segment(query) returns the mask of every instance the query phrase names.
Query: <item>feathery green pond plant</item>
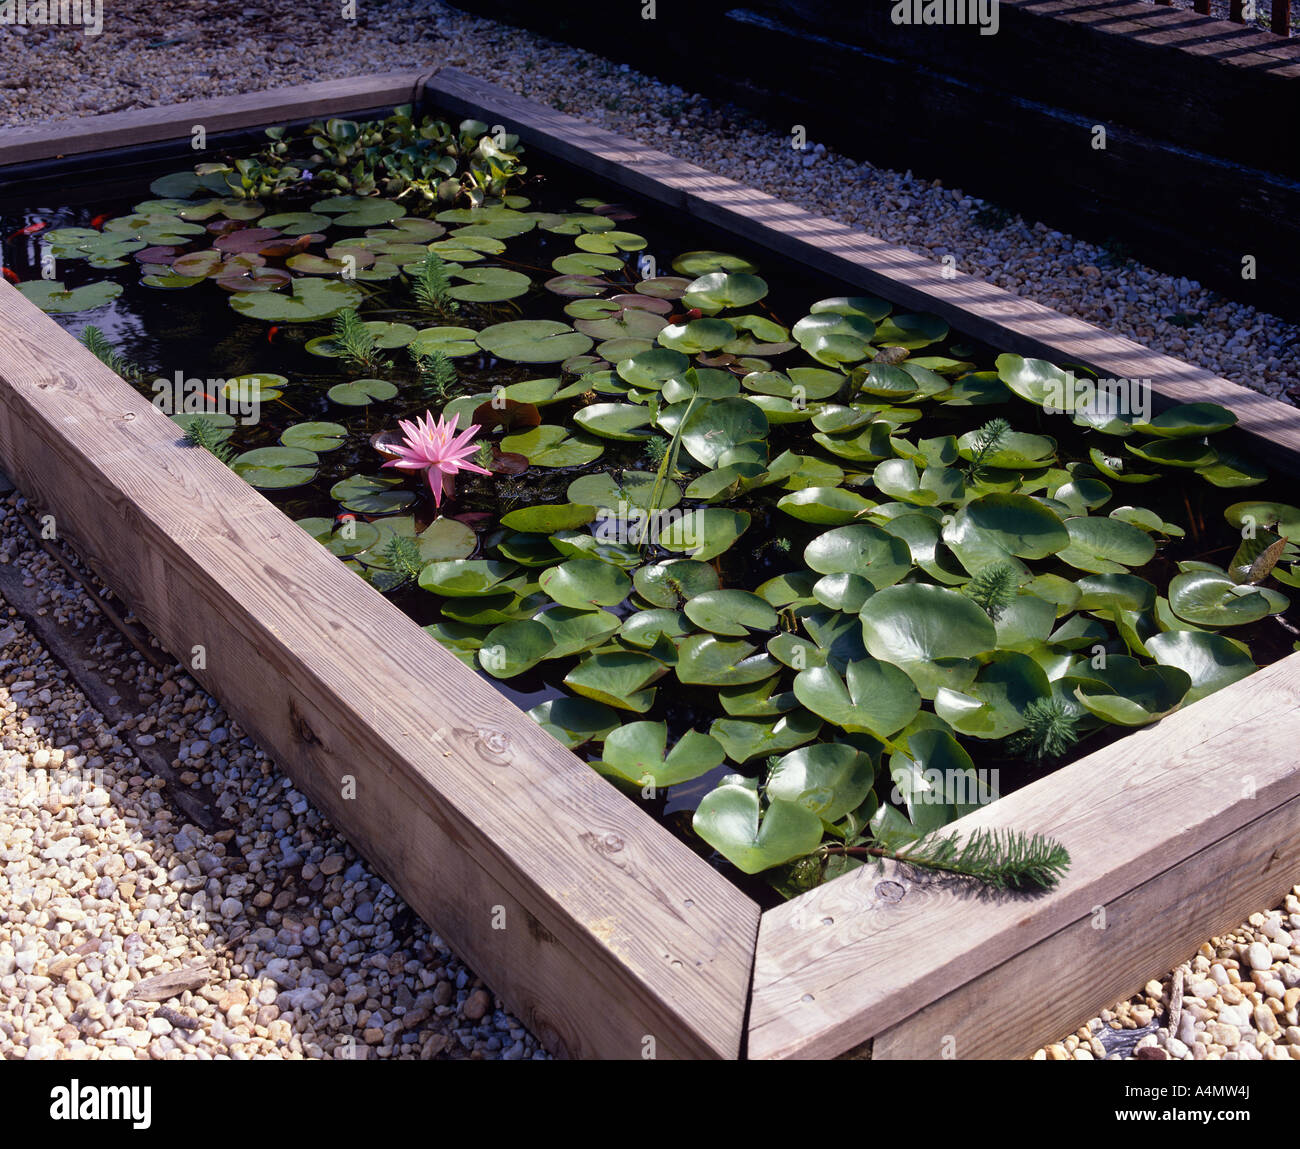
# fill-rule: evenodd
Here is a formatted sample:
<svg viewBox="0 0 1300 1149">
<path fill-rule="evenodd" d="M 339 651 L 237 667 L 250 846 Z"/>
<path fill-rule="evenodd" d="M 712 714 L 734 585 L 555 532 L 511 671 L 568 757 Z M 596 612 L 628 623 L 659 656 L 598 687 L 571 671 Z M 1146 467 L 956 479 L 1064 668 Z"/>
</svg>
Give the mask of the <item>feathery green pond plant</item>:
<svg viewBox="0 0 1300 1149">
<path fill-rule="evenodd" d="M 697 836 L 743 872 L 761 874 L 786 895 L 884 855 L 1009 886 L 1051 885 L 1068 861 L 1059 845 L 1028 834 L 944 836 L 943 827 L 997 795 L 996 770 L 1057 762 L 1124 729 L 1148 724 L 1253 672 L 1252 646 L 1275 654 L 1289 587 L 1300 585 L 1300 508 L 1264 499 L 1226 502 L 1267 475 L 1226 440 L 1235 417 L 1214 404 L 1184 403 L 1156 415 L 1075 401 L 1076 383 L 1097 383 L 1090 372 L 1008 354 L 982 365 L 938 321 L 863 295 L 821 298 L 790 328 L 780 322 L 755 264 L 726 252 L 685 251 L 666 274 L 641 278 L 634 262 L 649 241 L 628 229 L 629 209 L 588 199 L 564 211 L 533 210 L 501 164 L 480 183 L 448 207 L 441 177 L 407 195 L 385 185 L 384 138 L 334 125 L 312 142 L 347 186 L 316 169 L 310 184 L 337 193 L 293 211 L 230 195 L 212 171 L 164 177 L 129 218 L 45 236 L 64 258 L 110 267 L 134 256 L 148 287 L 224 291 L 238 314 L 302 331 L 306 350 L 348 374 L 324 393 L 339 410 L 434 411 L 483 428 L 473 476 L 437 507 L 418 483 L 386 473 L 347 473 L 328 489 L 349 520 L 305 518 L 301 525 L 379 590 L 430 593 L 440 612 L 428 633 L 469 666 L 501 682 L 526 676 L 563 691 L 529 713 L 629 794 L 651 797 L 707 786 L 691 821 Z M 372 428 L 306 421 L 230 462 L 260 489 L 294 489 L 316 480 L 331 451 Z M 460 165 L 500 147 L 473 124 L 427 136 Z M 214 414 L 183 423 L 188 437 L 218 451 L 238 430 Z M 1201 490 L 1226 504 L 1218 534 L 1192 507 Z M 289 379 L 263 374 L 240 388 L 276 400 Z M 542 232 L 546 254 L 506 258 Z M 289 145 L 265 161 L 289 164 Z M 357 368 L 392 378 L 350 378 Z"/>
</svg>

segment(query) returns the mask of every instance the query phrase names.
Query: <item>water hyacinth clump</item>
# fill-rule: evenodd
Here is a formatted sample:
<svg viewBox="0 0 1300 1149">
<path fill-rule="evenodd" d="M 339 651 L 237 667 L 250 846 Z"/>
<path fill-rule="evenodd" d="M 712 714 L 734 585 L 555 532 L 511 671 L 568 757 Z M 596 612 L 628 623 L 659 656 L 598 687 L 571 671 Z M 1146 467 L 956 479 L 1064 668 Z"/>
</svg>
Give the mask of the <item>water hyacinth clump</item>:
<svg viewBox="0 0 1300 1149">
<path fill-rule="evenodd" d="M 412 126 L 409 115 L 374 125 L 319 125 L 306 142 L 282 132 L 254 167 L 206 165 L 154 181 L 152 196 L 101 229 L 55 228 L 43 242 L 145 289 L 230 303 L 270 368 L 226 384 L 226 396 L 257 399 L 265 418 L 254 430 L 218 410 L 175 416 L 188 437 L 285 505 L 341 561 L 418 618 L 433 640 L 483 676 L 543 700 L 528 711 L 542 727 L 698 846 L 787 896 L 886 855 L 1004 886 L 1052 885 L 1069 861 L 1062 844 L 1024 833 L 963 837 L 943 828 L 1001 792 L 1230 685 L 1295 645 L 1288 589 L 1299 584 L 1300 508 L 1279 501 L 1221 406 L 1093 402 L 1105 388 L 1089 371 L 981 348 L 933 317 L 832 288 L 807 297 L 741 253 L 683 249 L 656 275 L 637 207 L 592 196 L 552 203 L 521 167 L 517 141 L 493 142 L 484 124 Z M 431 144 L 414 159 L 383 150 L 385 139 L 414 131 Z"/>
</svg>

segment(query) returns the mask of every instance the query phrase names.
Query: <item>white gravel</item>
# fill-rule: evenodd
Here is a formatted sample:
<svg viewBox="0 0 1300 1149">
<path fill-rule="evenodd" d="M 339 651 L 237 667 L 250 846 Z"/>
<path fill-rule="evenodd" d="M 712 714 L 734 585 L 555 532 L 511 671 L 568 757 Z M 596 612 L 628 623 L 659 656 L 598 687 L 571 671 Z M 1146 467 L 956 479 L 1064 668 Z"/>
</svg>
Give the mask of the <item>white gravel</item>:
<svg viewBox="0 0 1300 1149">
<path fill-rule="evenodd" d="M 67 29 L 14 29 L 0 40 L 0 125 L 89 114 L 351 75 L 448 64 L 831 217 L 857 226 L 937 260 L 951 254 L 958 269 L 1291 403 L 1300 391 L 1300 327 L 1179 277 L 1168 276 L 1035 222 L 989 210 L 961 190 L 847 158 L 828 141 L 810 141 L 807 152 L 793 152 L 788 127 L 770 128 L 745 113 L 528 32 L 465 15 L 428 0 L 366 0 L 355 23 L 343 20 L 328 6 L 318 19 L 304 20 L 298 3 L 270 0 L 245 9 L 216 0 L 157 0 L 107 8 L 104 34 L 88 38 Z"/>
<path fill-rule="evenodd" d="M 547 1057 L 534 1038 L 412 913 L 206 693 L 176 665 L 158 673 L 93 609 L 84 591 L 29 536 L 13 510 L 25 502 L 12 495 L 0 504 L 0 567 L 18 570 L 39 615 L 52 615 L 61 629 L 94 642 L 97 674 L 122 712 L 114 722 L 94 707 L 65 667 L 56 662 L 13 607 L 0 596 L 0 1059 L 500 1058 L 511 1060 Z M 206 830 L 193 823 L 141 759 L 159 753 L 183 794 L 210 800 L 215 817 Z"/>
</svg>

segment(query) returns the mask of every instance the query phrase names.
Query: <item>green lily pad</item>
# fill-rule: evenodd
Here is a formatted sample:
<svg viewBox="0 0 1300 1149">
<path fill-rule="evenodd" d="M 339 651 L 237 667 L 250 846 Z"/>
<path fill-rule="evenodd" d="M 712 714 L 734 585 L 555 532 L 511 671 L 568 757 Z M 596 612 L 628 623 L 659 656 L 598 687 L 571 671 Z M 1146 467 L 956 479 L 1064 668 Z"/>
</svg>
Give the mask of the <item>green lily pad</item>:
<svg viewBox="0 0 1300 1149">
<path fill-rule="evenodd" d="M 579 409 L 573 417 L 576 424 L 590 433 L 609 440 L 636 441 L 648 438 L 654 433 L 649 426 L 654 413 L 642 405 L 613 403 L 596 403 Z"/>
<path fill-rule="evenodd" d="M 369 549 L 379 540 L 379 531 L 375 524 L 350 519 L 336 527 L 334 519 L 323 517 L 296 519 L 296 523 L 339 558 L 354 555 Z"/>
<path fill-rule="evenodd" d="M 663 347 L 688 355 L 693 355 L 718 349 L 736 337 L 735 328 L 725 320 L 708 318 L 692 320 L 685 323 L 671 324 L 658 331 L 657 341 Z"/>
<path fill-rule="evenodd" d="M 293 447 L 282 446 L 260 448 L 245 452 L 234 459 L 230 468 L 252 486 L 261 489 L 284 489 L 304 485 L 315 477 L 319 460 L 315 452 Z"/>
<path fill-rule="evenodd" d="M 634 233 L 618 230 L 610 230 L 599 232 L 586 232 L 578 235 L 574 241 L 576 246 L 583 251 L 600 254 L 610 254 L 621 251 L 636 251 L 645 249 L 648 241 L 643 237 Z"/>
<path fill-rule="evenodd" d="M 600 441 L 580 432 L 571 434 L 562 427 L 549 424 L 543 424 L 520 433 L 504 436 L 500 445 L 503 452 L 523 454 L 534 465 L 559 468 L 581 466 L 594 461 L 604 452 Z"/>
<path fill-rule="evenodd" d="M 539 622 L 528 620 L 506 622 L 497 626 L 484 637 L 482 646 L 478 652 L 479 666 L 496 679 L 509 679 L 526 671 L 548 656 L 554 644 L 550 630 Z"/>
<path fill-rule="evenodd" d="M 465 524 L 444 516 L 437 518 L 421 532 L 417 533 L 415 520 L 409 516 L 381 518 L 377 523 L 370 524 L 376 531 L 376 540 L 368 550 L 360 556 L 365 565 L 379 569 L 391 569 L 391 565 L 385 552 L 392 538 L 399 535 L 416 542 L 420 564 L 466 558 L 473 552 L 477 544 L 477 539 L 472 529 Z M 461 621 L 473 621 L 464 617 Z"/>
<path fill-rule="evenodd" d="M 867 659 L 851 661 L 847 664 L 843 678 L 830 666 L 813 666 L 800 671 L 794 679 L 793 691 L 801 704 L 824 719 L 850 732 L 867 732 L 881 738 L 887 738 L 910 723 L 921 708 L 921 697 L 908 675 L 889 662 Z"/>
<path fill-rule="evenodd" d="M 776 504 L 779 508 L 799 520 L 820 525 L 844 525 L 852 522 L 874 507 L 874 503 L 853 491 L 844 488 L 812 486 L 803 488 L 781 497 Z"/>
<path fill-rule="evenodd" d="M 508 513 L 500 518 L 501 525 L 511 530 L 549 534 L 557 531 L 570 530 L 591 522 L 596 516 L 596 507 L 589 505 L 570 503 L 566 504 L 546 504 L 523 508 Z"/>
<path fill-rule="evenodd" d="M 1104 668 L 1091 667 L 1077 675 L 1072 673 L 1063 681 L 1073 687 L 1074 697 L 1092 714 L 1110 723 L 1127 726 L 1142 726 L 1154 721 L 1180 706 L 1191 687 L 1191 678 L 1187 672 L 1173 665 L 1144 666 L 1130 656 L 1108 655 Z"/>
<path fill-rule="evenodd" d="M 957 800 L 979 790 L 971 758 L 951 734 L 942 729 L 926 728 L 914 732 L 907 738 L 907 748 L 891 754 L 888 760 L 888 770 L 904 804 L 917 837 L 948 824 L 964 811 Z M 873 833 L 879 838 L 882 834 L 873 818 Z M 893 807 L 882 806 L 882 811 Z"/>
<path fill-rule="evenodd" d="M 458 559 L 431 563 L 423 568 L 418 579 L 420 587 L 445 597 L 478 597 L 490 592 L 506 579 L 517 573 L 519 569 L 516 564 L 490 560 Z"/>
<path fill-rule="evenodd" d="M 1051 694 L 1051 685 L 1042 667 L 1027 654 L 1009 650 L 994 651 L 974 680 L 961 692 L 942 687 L 935 693 L 935 713 L 960 734 L 987 739 L 1000 739 L 1025 727 L 1025 711 L 1031 703 L 1047 699 Z"/>
<path fill-rule="evenodd" d="M 983 465 L 993 468 L 1012 469 L 1028 469 L 1041 466 L 1055 456 L 1057 444 L 1051 437 L 1011 431 L 1003 436 L 997 449 L 984 456 Z M 959 453 L 963 459 L 970 460 L 974 457 L 979 431 L 972 431 L 961 436 L 958 441 Z"/>
<path fill-rule="evenodd" d="M 539 580 L 541 589 L 562 605 L 578 609 L 589 609 L 593 607 L 614 605 L 623 601 L 631 591 L 631 582 L 627 575 L 616 566 L 597 559 L 573 559 L 545 570 Z"/>
<path fill-rule="evenodd" d="M 828 530 L 808 544 L 804 552 L 804 561 L 813 570 L 823 574 L 847 572 L 860 575 L 878 589 L 898 582 L 912 569 L 912 559 L 908 546 L 902 539 L 868 523 L 860 522 Z"/>
<path fill-rule="evenodd" d="M 380 515 L 392 513 L 414 503 L 416 496 L 411 491 L 399 489 L 402 483 L 402 478 L 382 475 L 372 476 L 352 475 L 334 484 L 330 491 L 330 496 L 341 503 L 345 509 L 359 513 Z"/>
<path fill-rule="evenodd" d="M 365 378 L 334 386 L 328 389 L 327 395 L 330 400 L 341 405 L 354 406 L 367 406 L 373 401 L 391 399 L 398 394 L 398 386 L 385 380 Z"/>
<path fill-rule="evenodd" d="M 873 342 L 882 346 L 896 346 L 908 349 L 917 349 L 946 338 L 949 332 L 948 324 L 936 316 L 925 314 L 896 314 L 884 320 L 878 325 Z"/>
<path fill-rule="evenodd" d="M 1148 462 L 1183 468 L 1200 468 L 1212 465 L 1217 461 L 1216 449 L 1201 441 L 1191 438 L 1176 439 L 1156 439 L 1140 444 L 1126 442 L 1125 447 L 1131 453 Z"/>
<path fill-rule="evenodd" d="M 1158 415 L 1148 423 L 1137 423 L 1134 428 L 1139 432 L 1165 438 L 1200 437 L 1228 429 L 1237 423 L 1237 416 L 1227 409 L 1217 404 L 1201 402 L 1175 405 Z"/>
<path fill-rule="evenodd" d="M 690 511 L 671 522 L 667 528 L 660 531 L 658 544 L 668 550 L 688 552 L 696 560 L 706 561 L 724 553 L 748 529 L 751 519 L 749 512 L 710 507 Z"/>
<path fill-rule="evenodd" d="M 690 559 L 676 559 L 645 565 L 636 570 L 633 577 L 635 590 L 643 599 L 657 607 L 675 609 L 694 596 L 719 589 L 720 583 L 716 570 L 706 562 Z"/>
<path fill-rule="evenodd" d="M 746 307 L 766 296 L 768 292 L 767 284 L 759 277 L 741 273 L 713 272 L 693 280 L 686 289 L 681 301 L 688 307 L 696 308 L 710 315 L 722 310 Z"/>
<path fill-rule="evenodd" d="M 1177 617 L 1196 626 L 1216 629 L 1255 622 L 1271 613 L 1270 599 L 1256 588 L 1237 584 L 1224 573 L 1213 571 L 1190 571 L 1175 576 L 1169 584 L 1168 593 L 1170 608 Z"/>
<path fill-rule="evenodd" d="M 709 735 L 689 729 L 667 752 L 667 726 L 662 722 L 639 721 L 628 723 L 609 733 L 605 741 L 602 757 L 604 762 L 623 778 L 642 786 L 648 782 L 658 789 L 673 786 L 702 776 L 722 763 L 726 757 L 723 746 Z"/>
<path fill-rule="evenodd" d="M 803 747 L 783 756 L 770 771 L 766 789 L 770 800 L 791 802 L 809 809 L 826 823 L 834 823 L 858 808 L 867 797 L 874 785 L 876 766 L 870 755 L 847 743 L 826 742 Z"/>
<path fill-rule="evenodd" d="M 685 615 L 699 627 L 714 634 L 730 636 L 744 636 L 753 630 L 764 631 L 775 630 L 777 623 L 777 613 L 764 599 L 750 592 L 733 589 L 721 589 L 700 594 L 687 601 L 684 608 Z"/>
<path fill-rule="evenodd" d="M 341 226 L 354 227 L 371 227 L 389 223 L 406 215 L 406 208 L 402 205 L 392 201 L 376 197 L 344 196 L 322 198 L 311 205 L 311 212 L 338 217 L 333 221 Z"/>
<path fill-rule="evenodd" d="M 1233 526 L 1239 528 L 1250 526 L 1257 528 L 1267 527 L 1291 539 L 1300 540 L 1300 508 L 1280 502 L 1254 500 L 1236 503 L 1228 507 L 1224 513 L 1225 519 Z"/>
<path fill-rule="evenodd" d="M 801 805 L 776 799 L 763 809 L 757 790 L 741 778 L 719 786 L 703 798 L 693 817 L 692 825 L 698 835 L 744 873 L 753 874 L 810 853 L 820 844 L 824 826 L 819 815 Z"/>
<path fill-rule="evenodd" d="M 1254 672 L 1257 668 L 1251 657 L 1234 642 L 1223 636 L 1211 632 L 1178 629 L 1157 634 L 1147 639 L 1145 644 L 1149 653 L 1159 664 L 1180 668 L 1193 682 L 1184 699 L 1184 704 L 1190 704 Z"/>
<path fill-rule="evenodd" d="M 689 251 L 673 259 L 672 268 L 682 276 L 687 276 L 693 279 L 720 272 L 752 275 L 758 270 L 755 265 L 737 256 L 713 251 Z"/>
<path fill-rule="evenodd" d="M 997 647 L 996 628 L 985 612 L 968 597 L 948 588 L 924 584 L 905 584 L 883 588 L 865 602 L 860 613 L 863 637 L 867 650 L 874 657 L 894 664 L 908 672 L 924 696 L 933 697 L 932 687 L 956 685 L 945 680 L 944 666 L 935 664 L 942 659 L 965 659 Z"/>
<path fill-rule="evenodd" d="M 123 290 L 120 284 L 104 281 L 68 290 L 60 280 L 37 280 L 19 283 L 18 289 L 26 299 L 46 313 L 63 314 L 88 310 L 105 305 L 120 296 Z"/>
<path fill-rule="evenodd" d="M 533 619 L 547 628 L 551 635 L 553 645 L 546 657 L 550 659 L 566 658 L 592 649 L 621 629 L 622 621 L 609 611 L 556 606 L 535 615 Z"/>
<path fill-rule="evenodd" d="M 306 422 L 288 426 L 281 435 L 281 443 L 287 447 L 303 449 L 318 453 L 324 453 L 341 448 L 348 433 L 346 428 L 339 424 L 330 422 Z"/>
<path fill-rule="evenodd" d="M 524 294 L 531 288 L 531 280 L 524 274 L 504 268 L 470 268 L 455 273 L 455 278 L 462 281 L 449 289 L 448 294 L 455 299 L 474 302 L 497 302 L 512 299 Z"/>
<path fill-rule="evenodd" d="M 568 487 L 566 495 L 570 502 L 615 510 L 622 504 L 629 508 L 647 509 L 651 507 L 656 486 L 656 474 L 649 471 L 625 470 L 617 475 L 602 473 L 579 476 Z M 668 480 L 660 490 L 658 505 L 659 510 L 671 509 L 681 501 L 681 489 L 677 483 Z"/>
<path fill-rule="evenodd" d="M 565 685 L 579 694 L 617 709 L 645 713 L 653 704 L 656 692 L 651 685 L 666 672 L 665 666 L 650 655 L 637 652 L 611 652 L 590 653 L 564 679 Z"/>
<path fill-rule="evenodd" d="M 1155 556 L 1156 544 L 1145 531 L 1124 521 L 1108 517 L 1080 517 L 1066 518 L 1065 525 L 1071 543 L 1057 554 L 1061 560 L 1079 569 L 1099 574 L 1125 573 L 1128 567 L 1143 566 Z"/>
<path fill-rule="evenodd" d="M 801 709 L 773 718 L 718 718 L 710 725 L 710 734 L 723 745 L 729 759 L 739 765 L 757 757 L 767 757 L 789 751 L 814 739 L 822 727 L 820 719 L 806 710 Z"/>
<path fill-rule="evenodd" d="M 709 634 L 696 634 L 684 639 L 679 646 L 676 673 L 679 680 L 685 685 L 735 686 L 754 682 L 773 676 L 779 669 L 779 665 L 768 655 L 749 642 L 719 638 Z"/>
<path fill-rule="evenodd" d="M 359 306 L 365 298 L 363 289 L 352 283 L 314 278 L 299 278 L 292 281 L 290 294 L 271 291 L 234 292 L 231 297 L 230 306 L 240 314 L 272 323 L 307 322 L 329 318 L 342 310 Z"/>
<path fill-rule="evenodd" d="M 528 715 L 569 748 L 574 749 L 592 740 L 601 740 L 622 723 L 616 710 L 594 701 L 583 698 L 562 697 L 541 703 L 528 711 Z"/>
<path fill-rule="evenodd" d="M 593 346 L 593 340 L 565 324 L 551 320 L 517 320 L 494 325 L 478 333 L 476 337 L 479 346 L 496 357 L 516 362 L 556 362 L 583 354 Z"/>
<path fill-rule="evenodd" d="M 461 357 L 480 353 L 480 348 L 476 340 L 476 333 L 473 329 L 459 326 L 441 326 L 422 329 L 410 340 L 408 347 L 412 354 L 427 355 L 437 351 L 449 357 Z"/>
</svg>

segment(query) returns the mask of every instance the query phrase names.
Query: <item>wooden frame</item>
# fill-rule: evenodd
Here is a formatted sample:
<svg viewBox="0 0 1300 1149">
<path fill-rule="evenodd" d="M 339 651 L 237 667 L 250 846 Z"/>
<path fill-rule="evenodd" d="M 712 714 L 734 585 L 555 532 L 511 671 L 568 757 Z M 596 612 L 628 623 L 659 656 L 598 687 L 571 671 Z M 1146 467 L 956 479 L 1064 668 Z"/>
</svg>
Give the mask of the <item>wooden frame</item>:
<svg viewBox="0 0 1300 1149">
<path fill-rule="evenodd" d="M 1061 837 L 1075 860 L 1065 883 L 1048 896 L 995 895 L 894 866 L 863 868 L 760 916 L 757 906 L 460 664 L 224 467 L 177 445 L 173 426 L 7 285 L 0 293 L 0 460 L 30 498 L 53 511 L 61 532 L 174 652 L 205 646 L 206 667 L 193 670 L 393 884 L 475 967 L 552 1050 L 580 1057 L 819 1057 L 870 1052 L 873 1057 L 1022 1057 L 1168 969 L 1201 941 L 1283 892 L 1300 872 L 1300 772 L 1286 760 L 1300 733 L 1300 653 L 962 819 L 957 828 L 1012 825 Z M 425 78 L 423 97 L 435 107 L 504 124 L 529 146 L 909 307 L 939 313 L 958 328 L 1009 350 L 1093 366 L 1103 376 L 1150 379 L 1164 400 L 1210 399 L 1232 408 L 1260 451 L 1296 470 L 1300 456 L 1300 411 L 963 275 L 950 278 L 921 257 L 447 69 Z M 290 118 L 283 93 L 248 99 L 237 128 Z M 264 583 L 268 569 L 291 570 L 311 616 Z M 154 122 L 187 134 L 195 112 L 187 105 L 149 113 Z M 1057 972 L 1064 955 L 1084 960 L 1089 979 L 1061 988 Z M 389 77 L 351 89 L 352 107 L 374 106 Z M 344 774 L 355 777 L 357 801 L 339 797 Z M 0 167 L 9 162 L 8 135 L 0 131 Z M 496 907 L 505 907 L 505 930 L 491 929 Z M 118 142 L 89 126 L 79 138 Z"/>
</svg>

